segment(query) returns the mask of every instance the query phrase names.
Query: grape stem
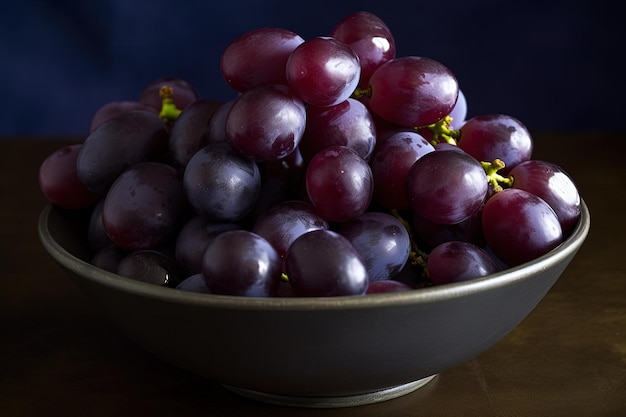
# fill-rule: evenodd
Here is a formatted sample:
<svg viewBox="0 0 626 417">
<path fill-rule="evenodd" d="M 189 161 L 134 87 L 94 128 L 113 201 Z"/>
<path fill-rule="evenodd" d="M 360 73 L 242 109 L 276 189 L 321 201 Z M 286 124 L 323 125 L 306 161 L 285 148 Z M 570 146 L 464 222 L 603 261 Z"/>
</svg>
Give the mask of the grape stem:
<svg viewBox="0 0 626 417">
<path fill-rule="evenodd" d="M 159 95 L 162 100 L 162 104 L 159 116 L 163 122 L 168 123 L 174 122 L 177 119 L 181 112 L 181 110 L 177 108 L 172 99 L 173 93 L 173 88 L 167 85 L 163 85 L 159 91 Z"/>
<path fill-rule="evenodd" d="M 492 187 L 494 192 L 499 192 L 504 189 L 503 185 L 508 188 L 512 186 L 514 180 L 512 176 L 505 177 L 497 172 L 505 167 L 505 163 L 501 159 L 496 159 L 492 162 L 488 162 L 482 161 L 480 162 L 486 174 L 488 182 Z"/>
<path fill-rule="evenodd" d="M 363 89 L 357 87 L 353 93 L 352 92 L 351 98 L 357 99 L 361 98 L 365 96 L 367 97 L 371 97 L 371 86 L 367 86 L 369 87 Z"/>
<path fill-rule="evenodd" d="M 460 138 L 461 134 L 460 130 L 455 130 L 451 128 L 452 117 L 448 115 L 442 119 L 432 124 L 423 127 L 430 131 L 433 135 L 431 141 L 432 145 L 435 146 L 442 141 L 452 145 L 457 145 L 457 143 Z M 419 127 L 414 129 L 419 131 Z"/>
</svg>

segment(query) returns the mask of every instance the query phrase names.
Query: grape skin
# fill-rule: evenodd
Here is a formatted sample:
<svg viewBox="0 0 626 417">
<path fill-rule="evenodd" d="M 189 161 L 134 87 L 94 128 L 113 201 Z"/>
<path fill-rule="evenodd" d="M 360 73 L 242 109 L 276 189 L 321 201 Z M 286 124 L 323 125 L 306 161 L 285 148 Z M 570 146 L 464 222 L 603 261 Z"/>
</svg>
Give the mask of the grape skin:
<svg viewBox="0 0 626 417">
<path fill-rule="evenodd" d="M 563 234 L 559 221 L 554 211 L 544 200 L 537 196 L 521 189 L 510 188 L 496 193 L 487 200 L 482 212 L 482 226 L 487 244 L 497 257 L 509 266 L 515 266 L 534 259 L 552 250 L 562 242 Z"/>
<path fill-rule="evenodd" d="M 361 68 L 359 87 L 363 88 L 367 88 L 372 73 L 383 63 L 396 57 L 396 46 L 394 37 L 390 30 L 383 20 L 372 13 L 365 11 L 359 11 L 350 14 L 339 21 L 331 33 L 332 37 L 345 43 L 351 47 L 358 55 Z"/>
<path fill-rule="evenodd" d="M 366 211 L 371 201 L 373 192 L 373 181 L 371 169 L 367 162 L 352 149 L 344 146 L 330 146 L 315 155 L 307 167 L 305 175 L 305 185 L 308 197 L 319 214 L 329 222 L 342 222 L 361 215 Z"/>
<path fill-rule="evenodd" d="M 183 183 L 187 198 L 196 213 L 204 215 L 214 220 L 230 222 L 240 220 L 253 209 L 261 188 L 261 177 L 259 169 L 256 163 L 243 157 L 226 144 L 210 144 L 198 151 L 188 163 L 183 176 Z"/>
<path fill-rule="evenodd" d="M 407 177 L 407 194 L 411 209 L 417 214 L 434 223 L 441 224 L 454 224 L 462 222 L 470 217 L 481 208 L 487 194 L 488 186 L 484 169 L 477 160 L 464 152 L 455 150 L 440 150 L 435 152 L 431 152 L 418 159 L 413 165 Z"/>
<path fill-rule="evenodd" d="M 360 68 L 359 59 L 354 50 L 344 43 L 330 37 L 317 37 L 305 41 L 294 50 L 287 61 L 286 70 L 287 82 L 290 88 L 305 102 L 311 105 L 323 107 L 336 105 L 350 97 L 358 85 L 360 74 Z"/>
<path fill-rule="evenodd" d="M 164 160 L 168 149 L 169 136 L 166 126 L 155 113 L 143 111 L 129 111 L 121 114 L 103 123 L 88 136 L 84 141 L 77 160 L 77 173 L 82 183 L 93 193 L 104 196 L 111 185 L 122 172 L 139 162 Z"/>
<path fill-rule="evenodd" d="M 498 158 L 505 163 L 505 167 L 499 171 L 505 176 L 518 164 L 531 158 L 533 149 L 532 137 L 526 127 L 518 120 L 511 116 L 499 114 L 489 114 L 474 117 L 466 121 L 460 129 L 461 135 L 458 146 L 465 151 L 480 161 L 491 162 Z"/>
<path fill-rule="evenodd" d="M 369 281 L 366 268 L 357 251 L 346 238 L 334 231 L 322 229 L 305 233 L 294 241 L 289 250 L 285 259 L 285 268 L 295 296 L 303 297 L 320 296 L 324 297 L 350 295 L 362 295 L 366 293 Z"/>
<path fill-rule="evenodd" d="M 187 206 L 182 184 L 174 168 L 166 164 L 155 162 L 144 162 L 135 165 L 124 172 L 116 179 L 106 196 L 102 210 L 102 222 L 108 236 L 115 244 L 124 249 L 131 251 L 156 248 L 176 233 Z"/>
<path fill-rule="evenodd" d="M 71 144 L 73 145 L 64 146 L 47 156 L 41 164 L 38 173 L 38 180 L 40 189 L 46 198 L 56 206 L 68 209 L 75 209 L 86 208 L 97 203 L 100 197 L 88 189 L 82 182 L 79 177 L 77 170 L 77 160 L 83 144 Z"/>
<path fill-rule="evenodd" d="M 275 161 L 283 158 L 295 151 L 302 138 L 306 124 L 306 110 L 303 102 L 291 92 L 288 87 L 281 85 L 263 85 L 242 93 L 232 106 L 227 116 L 225 129 L 227 141 L 246 158 L 259 162 Z"/>
<path fill-rule="evenodd" d="M 440 285 L 455 282 L 465 281 L 495 273 L 501 270 L 499 265 L 493 257 L 486 251 L 480 247 L 472 243 L 460 241 L 449 241 L 436 246 L 429 254 L 427 262 L 427 266 L 431 282 L 435 285 Z"/>
<path fill-rule="evenodd" d="M 528 160 L 517 165 L 510 171 L 510 175 L 514 178 L 513 184 L 513 188 L 523 189 L 540 197 L 549 204 L 551 208 L 555 211 L 565 235 L 569 235 L 573 230 L 579 220 L 581 212 L 581 207 L 580 196 L 576 186 L 571 177 L 560 167 L 553 163 L 540 160 Z"/>
<path fill-rule="evenodd" d="M 392 59 L 384 63 L 374 71 L 370 79 L 371 92 L 368 104 L 371 110 L 383 119 L 400 126 L 407 127 L 418 127 L 435 123 L 450 114 L 458 98 L 458 83 L 456 78 L 450 70 L 438 61 L 426 57 L 410 56 L 405 56 Z"/>
<path fill-rule="evenodd" d="M 293 32 L 282 28 L 259 28 L 245 32 L 232 41 L 225 49 L 221 56 L 220 63 L 221 74 L 229 86 L 238 91 L 242 92 L 261 85 L 272 84 L 287 84 L 286 73 L 286 63 L 294 49 L 305 41 L 300 36 Z"/>
<path fill-rule="evenodd" d="M 396 276 L 403 268 L 408 260 L 411 247 L 410 237 L 406 228 L 397 218 L 388 213 L 372 211 L 338 225 L 338 231 L 342 236 L 346 237 L 359 253 L 367 269 L 368 276 L 370 281 L 389 280 Z"/>
<path fill-rule="evenodd" d="M 201 273 L 210 292 L 215 294 L 234 295 L 254 297 L 272 297 L 277 290 L 280 283 L 282 270 L 282 262 L 280 256 L 269 242 L 255 233 L 245 230 L 234 230 L 221 233 L 209 244 L 204 253 Z"/>
</svg>

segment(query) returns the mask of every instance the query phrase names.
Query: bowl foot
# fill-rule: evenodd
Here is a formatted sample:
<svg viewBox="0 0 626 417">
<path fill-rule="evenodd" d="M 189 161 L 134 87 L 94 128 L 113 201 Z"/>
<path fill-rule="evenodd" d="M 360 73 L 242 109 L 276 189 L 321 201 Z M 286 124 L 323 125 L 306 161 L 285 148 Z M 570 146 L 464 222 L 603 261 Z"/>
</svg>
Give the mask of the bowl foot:
<svg viewBox="0 0 626 417">
<path fill-rule="evenodd" d="M 315 397 L 272 394 L 225 385 L 224 387 L 237 394 L 250 399 L 262 402 L 276 405 L 307 408 L 337 408 L 358 406 L 390 400 L 410 393 L 425 385 L 433 379 L 437 374 L 397 386 L 384 389 L 377 391 L 354 395 L 344 396 Z"/>
</svg>

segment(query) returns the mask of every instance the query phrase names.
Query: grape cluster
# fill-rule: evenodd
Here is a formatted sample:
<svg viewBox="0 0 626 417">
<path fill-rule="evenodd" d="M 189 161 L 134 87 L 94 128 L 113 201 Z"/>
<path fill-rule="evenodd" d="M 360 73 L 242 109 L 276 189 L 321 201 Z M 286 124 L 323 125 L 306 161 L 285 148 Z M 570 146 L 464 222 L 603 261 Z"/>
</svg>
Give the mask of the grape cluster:
<svg viewBox="0 0 626 417">
<path fill-rule="evenodd" d="M 86 140 L 51 154 L 41 165 L 39 176 L 41 191 L 54 204 L 66 210 L 91 210 L 87 237 L 94 265 L 130 278 L 187 291 L 258 297 L 295 297 L 357 295 L 408 290 L 477 278 L 532 260 L 554 249 L 570 235 L 580 216 L 580 198 L 574 182 L 562 168 L 546 161 L 532 159 L 533 141 L 526 127 L 511 115 L 491 114 L 467 118 L 468 104 L 452 71 L 440 62 L 424 56 L 396 56 L 395 39 L 386 24 L 374 14 L 360 10 L 341 19 L 329 35 L 306 39 L 283 28 L 260 28 L 242 34 L 225 47 L 220 63 L 224 81 L 238 93 L 227 103 L 202 98 L 187 81 L 167 76 L 149 83 L 136 100 L 106 103 L 94 114 Z"/>
</svg>

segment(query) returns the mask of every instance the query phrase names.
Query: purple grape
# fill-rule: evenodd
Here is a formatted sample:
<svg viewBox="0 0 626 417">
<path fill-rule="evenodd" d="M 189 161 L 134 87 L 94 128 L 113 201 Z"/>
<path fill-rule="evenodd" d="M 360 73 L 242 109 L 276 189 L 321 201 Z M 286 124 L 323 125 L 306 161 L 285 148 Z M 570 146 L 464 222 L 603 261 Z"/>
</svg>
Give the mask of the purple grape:
<svg viewBox="0 0 626 417">
<path fill-rule="evenodd" d="M 187 207 L 185 196 L 181 182 L 174 168 L 166 164 L 154 162 L 144 162 L 135 165 L 122 173 L 112 185 L 105 199 L 102 211 L 102 221 L 107 234 L 114 243 L 124 249 L 131 251 L 156 248 L 176 233 Z"/>
<path fill-rule="evenodd" d="M 175 265 L 169 258 L 160 252 L 153 250 L 139 250 L 129 254 L 121 260 L 118 267 L 117 274 L 132 279 L 156 285 L 171 287 L 176 287 L 180 282 Z"/>
<path fill-rule="evenodd" d="M 350 98 L 334 106 L 325 107 L 307 106 L 306 127 L 299 148 L 304 160 L 309 161 L 316 153 L 329 146 L 346 146 L 352 148 L 365 160 L 369 159 L 376 145 L 376 130 L 373 118 L 366 106 L 357 100 Z"/>
<path fill-rule="evenodd" d="M 90 217 L 87 228 L 87 240 L 90 250 L 95 253 L 107 247 L 113 243 L 107 234 L 102 219 L 102 212 L 105 200 L 103 197 L 93 208 L 90 214 Z"/>
<path fill-rule="evenodd" d="M 102 269 L 113 273 L 117 273 L 120 263 L 129 253 L 111 242 L 108 246 L 98 249 L 90 259 L 90 263 L 95 266 Z"/>
<path fill-rule="evenodd" d="M 328 222 L 318 214 L 310 203 L 296 200 L 279 202 L 260 215 L 256 220 L 252 228 L 253 232 L 263 237 L 271 243 L 277 251 L 281 258 L 284 258 L 293 241 L 303 234 L 313 230 L 328 229 Z"/>
<path fill-rule="evenodd" d="M 305 175 L 306 189 L 309 198 L 318 213 L 329 222 L 342 222 L 359 216 L 365 212 L 371 202 L 373 191 L 373 181 L 371 169 L 366 161 L 350 148 L 343 146 L 329 146 L 314 156 L 307 167 Z"/>
<path fill-rule="evenodd" d="M 468 108 L 466 98 L 462 91 L 459 88 L 459 92 L 457 100 L 452 110 L 449 115 L 452 119 L 450 126 L 451 129 L 460 129 L 466 121 L 467 112 Z"/>
<path fill-rule="evenodd" d="M 277 290 L 281 280 L 282 268 L 282 261 L 279 255 L 270 243 L 259 235 L 246 230 L 234 230 L 224 232 L 215 237 L 206 249 L 203 257 L 202 272 L 207 287 L 213 294 L 235 295 L 257 297 L 264 297 L 273 296 Z"/>
<path fill-rule="evenodd" d="M 573 230 L 579 220 L 581 211 L 580 202 L 580 196 L 576 186 L 571 177 L 560 167 L 550 162 L 539 160 L 528 160 L 517 165 L 510 171 L 510 175 L 514 178 L 513 188 L 522 189 L 540 197 L 549 204 L 556 214 L 563 230 L 564 235 L 569 235 Z"/>
<path fill-rule="evenodd" d="M 488 275 L 497 272 L 501 270 L 500 266 L 492 256 L 482 248 L 470 242 L 456 241 L 448 241 L 437 246 L 428 254 L 427 267 L 430 281 L 435 285 L 464 281 Z"/>
<path fill-rule="evenodd" d="M 202 258 L 205 250 L 209 243 L 220 233 L 225 231 L 241 229 L 241 226 L 235 223 L 213 221 L 201 215 L 197 215 L 190 218 L 180 229 L 176 238 L 175 245 L 175 257 L 178 269 L 184 275 L 192 275 L 201 272 L 202 266 Z"/>
<path fill-rule="evenodd" d="M 399 281 L 388 279 L 385 280 L 371 281 L 368 286 L 366 294 L 390 293 L 393 292 L 402 292 L 407 291 L 415 289 L 406 283 Z"/>
<path fill-rule="evenodd" d="M 368 103 L 370 109 L 383 119 L 400 126 L 407 127 L 418 127 L 435 123 L 450 114 L 457 100 L 459 87 L 457 80 L 453 73 L 441 63 L 429 58 L 413 56 L 406 56 L 392 59 L 382 64 L 375 70 L 370 79 L 371 94 Z"/>
<path fill-rule="evenodd" d="M 238 91 L 242 92 L 261 85 L 272 84 L 287 84 L 286 75 L 286 63 L 292 51 L 304 41 L 299 35 L 286 29 L 276 28 L 259 28 L 241 34 L 226 47 L 221 57 L 220 66 L 222 75 L 229 86 Z"/>
<path fill-rule="evenodd" d="M 358 11 L 347 15 L 344 19 L 340 20 L 333 30 L 331 36 L 347 44 L 355 51 L 359 58 L 361 69 L 359 85 L 362 88 L 367 88 L 372 73 L 383 63 L 396 57 L 396 47 L 394 38 L 390 30 L 383 20 L 371 13 L 366 11 Z"/>
<path fill-rule="evenodd" d="M 77 170 L 77 160 L 83 144 L 73 144 L 64 146 L 47 156 L 41 164 L 38 173 L 38 179 L 40 190 L 47 200 L 59 207 L 67 209 L 78 209 L 90 207 L 98 202 L 100 196 L 94 193 L 87 188 L 80 179 Z"/>
<path fill-rule="evenodd" d="M 508 266 L 515 266 L 534 259 L 552 250 L 562 242 L 563 238 L 562 230 L 557 216 L 552 208 L 541 198 L 524 190 L 513 188 L 509 188 L 496 193 L 488 199 L 482 211 L 482 226 L 487 244 L 494 254 Z"/>
<path fill-rule="evenodd" d="M 362 295 L 366 293 L 369 281 L 366 267 L 358 252 L 346 238 L 336 232 L 326 229 L 321 229 L 306 233 L 297 238 L 290 247 L 285 260 L 285 269 L 295 296 L 304 297 L 319 297 L 353 295 Z"/>
<path fill-rule="evenodd" d="M 453 224 L 440 224 L 434 223 L 422 217 L 414 212 L 412 213 L 411 224 L 415 237 L 430 250 L 443 243 L 451 241 L 462 241 L 472 243 L 475 245 L 482 247 L 486 244 L 483 234 L 481 220 L 482 210 L 480 209 L 467 219 L 461 222 Z"/>
<path fill-rule="evenodd" d="M 229 222 L 240 220 L 253 209 L 261 188 L 261 177 L 259 169 L 256 163 L 245 158 L 226 144 L 216 144 L 208 145 L 197 152 L 190 160 L 185 170 L 183 178 L 183 185 L 189 201 L 194 210 L 199 214 L 204 215 L 214 220 Z"/>
<path fill-rule="evenodd" d="M 111 185 L 121 173 L 130 167 L 138 163 L 148 161 L 160 161 L 164 159 L 168 149 L 168 132 L 166 126 L 155 113 L 143 111 L 131 111 L 119 115 L 103 123 L 85 139 L 77 159 L 77 173 L 82 183 L 93 193 L 104 196 Z"/>
<path fill-rule="evenodd" d="M 370 281 L 386 280 L 391 279 L 400 272 L 407 262 L 411 248 L 411 243 L 408 231 L 397 218 L 388 213 L 371 211 L 339 225 L 338 232 L 347 239 L 359 253 L 366 267 L 368 275 Z"/>
<path fill-rule="evenodd" d="M 406 192 L 406 184 L 408 173 L 413 165 L 421 156 L 434 151 L 434 147 L 424 138 L 417 133 L 410 131 L 403 131 L 392 135 L 379 145 L 370 163 L 374 182 L 374 190 L 373 199 L 384 208 L 404 210 L 409 208 L 409 203 Z"/>
<path fill-rule="evenodd" d="M 204 278 L 201 273 L 197 273 L 186 278 L 181 281 L 176 287 L 176 289 L 186 291 L 199 293 L 210 294 L 211 292 L 206 285 Z"/>
<path fill-rule="evenodd" d="M 360 74 L 359 58 L 352 48 L 342 42 L 330 37 L 317 37 L 308 40 L 299 45 L 291 54 L 286 65 L 286 73 L 288 86 L 307 104 L 321 107 L 337 105 L 350 97 L 358 85 Z"/>
<path fill-rule="evenodd" d="M 533 142 L 530 134 L 526 127 L 518 120 L 508 115 L 492 114 L 473 117 L 465 122 L 460 130 L 461 134 L 458 146 L 479 161 L 492 162 L 497 158 L 505 163 L 505 167 L 499 172 L 506 175 L 516 165 L 531 158 L 533 147 Z"/>
<path fill-rule="evenodd" d="M 208 143 L 208 133 L 210 121 L 213 115 L 222 104 L 212 100 L 197 100 L 186 107 L 180 114 L 170 129 L 169 148 L 169 156 L 175 166 L 183 169 L 194 154 Z"/>
<path fill-rule="evenodd" d="M 409 172 L 407 179 L 407 196 L 412 210 L 420 216 L 431 222 L 439 224 L 454 224 L 459 223 L 469 218 L 481 208 L 487 195 L 488 185 L 484 169 L 478 161 L 466 153 L 453 150 L 441 150 L 424 155 L 416 161 Z"/>
<path fill-rule="evenodd" d="M 98 109 L 94 114 L 91 121 L 89 131 L 91 133 L 102 123 L 123 113 L 131 111 L 147 111 L 158 115 L 159 111 L 152 107 L 138 101 L 125 100 L 121 101 L 115 101 L 107 103 Z"/>
<path fill-rule="evenodd" d="M 237 99 L 233 99 L 224 103 L 215 111 L 210 120 L 207 135 L 207 143 L 227 143 L 226 128 L 226 121 L 229 112 Z"/>
<path fill-rule="evenodd" d="M 260 86 L 243 92 L 233 104 L 227 116 L 226 123 L 226 136 L 229 143 L 246 158 L 259 162 L 274 161 L 281 159 L 294 152 L 301 140 L 306 126 L 306 110 L 303 102 L 293 94 L 287 86 L 274 84 Z"/>
</svg>

